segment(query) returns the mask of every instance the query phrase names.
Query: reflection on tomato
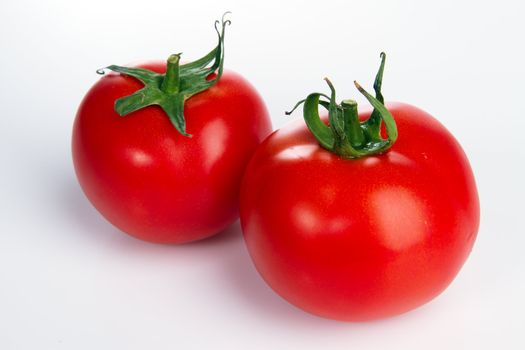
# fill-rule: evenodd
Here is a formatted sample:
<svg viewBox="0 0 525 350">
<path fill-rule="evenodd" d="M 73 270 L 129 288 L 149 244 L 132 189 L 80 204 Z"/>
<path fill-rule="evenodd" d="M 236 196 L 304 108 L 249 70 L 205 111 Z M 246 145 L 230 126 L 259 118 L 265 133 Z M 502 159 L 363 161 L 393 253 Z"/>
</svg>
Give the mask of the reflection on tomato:
<svg viewBox="0 0 525 350">
<path fill-rule="evenodd" d="M 114 110 L 115 101 L 140 89 L 143 85 L 133 77 L 112 73 L 102 78 L 93 86 L 84 99 L 78 111 L 73 130 L 73 157 L 76 173 L 83 190 L 94 206 L 113 224 L 127 233 L 143 240 L 161 243 L 181 243 L 196 240 L 218 233 L 237 219 L 239 188 L 244 169 L 256 147 L 271 131 L 271 125 L 265 105 L 255 89 L 242 76 L 226 70 L 216 84 L 186 101 L 184 111 L 187 132 L 193 137 L 183 136 L 175 129 L 164 111 L 157 106 L 148 106 L 121 118 Z M 166 62 L 153 62 L 139 66 L 162 74 L 166 69 Z"/>
<path fill-rule="evenodd" d="M 328 318 L 351 321 L 376 319 L 401 313 L 422 305 L 436 296 L 450 284 L 467 258 L 475 240 L 479 223 L 479 202 L 474 178 L 466 156 L 453 136 L 438 122 L 424 111 L 406 104 L 394 103 L 385 105 L 395 119 L 400 135 L 389 152 L 357 159 L 345 159 L 321 147 L 302 120 L 276 131 L 261 144 L 251 161 L 245 174 L 241 191 L 241 221 L 246 243 L 257 269 L 272 288 L 289 302 L 311 313 Z M 371 112 L 360 113 L 360 120 L 367 119 Z"/>
</svg>

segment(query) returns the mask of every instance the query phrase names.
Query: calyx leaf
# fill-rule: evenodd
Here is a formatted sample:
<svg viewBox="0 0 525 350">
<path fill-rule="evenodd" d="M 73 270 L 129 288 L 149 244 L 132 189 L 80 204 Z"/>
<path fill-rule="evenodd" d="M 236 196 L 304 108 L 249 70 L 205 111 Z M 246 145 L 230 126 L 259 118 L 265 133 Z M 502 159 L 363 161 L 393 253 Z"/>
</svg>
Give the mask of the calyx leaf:
<svg viewBox="0 0 525 350">
<path fill-rule="evenodd" d="M 357 158 L 382 153 L 390 149 L 396 140 L 398 135 L 397 127 L 394 118 L 384 105 L 384 100 L 381 90 L 382 81 L 386 55 L 381 53 L 381 64 L 374 83 L 375 97 L 371 95 L 355 81 L 354 84 L 374 108 L 370 117 L 363 122 L 359 120 L 356 101 L 350 100 L 343 100 L 342 104 L 337 104 L 335 88 L 329 79 L 325 78 L 331 92 L 330 96 L 320 93 L 311 93 L 306 99 L 299 101 L 287 115 L 291 114 L 298 106 L 304 103 L 303 114 L 306 124 L 319 143 L 322 147 L 345 158 Z M 329 126 L 325 125 L 320 118 L 318 109 L 320 105 L 329 111 Z M 385 140 L 381 135 L 381 123 L 385 124 L 387 137 Z"/>
<path fill-rule="evenodd" d="M 221 21 L 215 21 L 215 27 L 218 37 L 218 45 L 204 56 L 197 60 L 189 63 L 180 65 L 180 54 L 171 55 L 168 59 L 166 74 L 161 74 L 142 68 L 133 68 L 113 65 L 97 70 L 97 74 L 103 74 L 106 69 L 136 78 L 144 84 L 143 88 L 128 96 L 120 98 L 115 101 L 115 111 L 121 116 L 125 116 L 135 111 L 151 105 L 159 105 L 168 116 L 171 122 L 178 132 L 185 136 L 191 136 L 186 131 L 186 124 L 184 114 L 184 103 L 194 95 L 206 90 L 218 82 L 222 75 L 224 63 L 224 39 L 226 26 L 232 23 L 224 18 L 228 12 L 223 15 Z M 212 73 L 216 73 L 215 77 L 207 79 Z"/>
</svg>

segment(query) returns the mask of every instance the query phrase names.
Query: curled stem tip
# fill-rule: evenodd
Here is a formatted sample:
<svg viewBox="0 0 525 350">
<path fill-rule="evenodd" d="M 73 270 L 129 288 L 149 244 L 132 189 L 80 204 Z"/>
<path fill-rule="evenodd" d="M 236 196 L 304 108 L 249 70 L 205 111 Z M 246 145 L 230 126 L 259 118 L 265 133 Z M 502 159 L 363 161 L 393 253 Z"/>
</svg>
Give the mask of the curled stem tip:
<svg viewBox="0 0 525 350">
<path fill-rule="evenodd" d="M 364 121 L 360 122 L 355 100 L 343 100 L 339 105 L 336 101 L 336 91 L 331 81 L 327 77 L 323 78 L 331 90 L 330 96 L 320 93 L 312 93 L 304 100 L 299 101 L 291 111 L 284 113 L 290 115 L 298 106 L 304 103 L 303 113 L 306 124 L 321 146 L 345 158 L 358 158 L 370 155 L 382 153 L 388 150 L 397 139 L 397 127 L 391 114 L 384 105 L 384 101 L 381 91 L 381 87 L 386 54 L 381 52 L 381 64 L 374 82 L 375 97 L 369 94 L 358 82 L 354 81 L 355 86 L 374 108 L 370 117 Z M 328 110 L 328 126 L 319 117 L 318 109 L 319 105 Z M 381 134 L 381 124 L 385 124 L 387 139 L 383 138 Z"/>
<path fill-rule="evenodd" d="M 323 78 L 323 80 L 327 83 L 331 90 L 335 90 L 334 86 L 330 79 L 327 77 Z"/>
<path fill-rule="evenodd" d="M 218 20 L 216 20 L 214 24 L 215 26 L 215 28 L 218 33 L 220 32 L 219 27 L 220 24 L 221 26 L 224 31 L 225 26 L 230 25 L 231 25 L 231 21 L 230 19 L 226 19 L 226 16 L 231 13 L 230 11 L 226 11 L 222 16 L 220 21 Z"/>
<path fill-rule="evenodd" d="M 307 100 L 305 99 L 303 99 L 296 103 L 294 107 L 289 111 L 285 111 L 285 115 L 287 115 L 287 116 L 292 114 L 295 110 L 296 109 Z"/>
<path fill-rule="evenodd" d="M 123 116 L 151 105 L 158 105 L 164 110 L 174 127 L 181 135 L 190 136 L 186 131 L 186 123 L 184 115 L 184 103 L 193 96 L 211 87 L 221 78 L 224 64 L 224 45 L 225 27 L 232 22 L 224 17 L 230 12 L 225 12 L 220 20 L 215 21 L 215 27 L 218 37 L 218 43 L 210 52 L 201 58 L 183 65 L 180 64 L 181 53 L 170 55 L 167 60 L 166 74 L 160 74 L 143 68 L 127 67 L 113 65 L 97 70 L 97 74 L 103 75 L 106 69 L 136 78 L 144 84 L 143 88 L 130 95 L 122 97 L 115 101 L 115 111 L 118 115 Z M 212 80 L 207 78 L 213 73 L 217 74 Z"/>
<path fill-rule="evenodd" d="M 231 24 L 231 20 L 227 19 L 225 21 L 225 17 L 230 14 L 232 14 L 232 12 L 231 11 L 227 11 L 225 12 L 224 12 L 221 18 L 221 22 L 224 23 L 226 23 Z"/>
</svg>

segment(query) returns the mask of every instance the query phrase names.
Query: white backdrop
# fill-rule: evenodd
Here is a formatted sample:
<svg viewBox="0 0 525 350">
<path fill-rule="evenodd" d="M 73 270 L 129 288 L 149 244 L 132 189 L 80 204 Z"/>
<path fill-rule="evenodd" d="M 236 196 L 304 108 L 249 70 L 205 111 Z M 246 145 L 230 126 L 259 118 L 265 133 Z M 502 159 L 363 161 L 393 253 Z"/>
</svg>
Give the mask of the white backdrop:
<svg viewBox="0 0 525 350">
<path fill-rule="evenodd" d="M 7 0 L 0 3 L 0 349 L 325 349 L 525 349 L 523 333 L 525 326 L 525 230 L 521 226 L 525 188 L 525 154 L 523 105 L 525 9 L 523 1 L 321 1 L 317 3 L 298 1 L 128 1 L 67 1 Z M 182 246 L 160 246 L 141 242 L 118 232 L 99 215 L 84 198 L 74 176 L 70 153 L 70 134 L 75 112 L 84 93 L 99 78 L 94 70 L 109 64 L 121 64 L 151 58 L 161 59 L 183 50 L 185 60 L 196 59 L 216 44 L 213 22 L 226 10 L 233 11 L 226 38 L 226 67 L 240 72 L 256 86 L 266 101 L 276 128 L 287 123 L 283 112 L 311 91 L 326 91 L 322 77 L 331 76 L 341 97 L 361 99 L 351 82 L 356 79 L 370 90 L 382 50 L 388 53 L 383 89 L 386 99 L 412 103 L 430 112 L 452 131 L 468 154 L 478 182 L 483 217 L 476 246 L 459 276 L 441 296 L 416 311 L 389 320 L 359 324 L 340 323 L 311 316 L 286 303 L 270 290 L 255 271 L 244 246 L 238 224 L 213 239 Z"/>
</svg>

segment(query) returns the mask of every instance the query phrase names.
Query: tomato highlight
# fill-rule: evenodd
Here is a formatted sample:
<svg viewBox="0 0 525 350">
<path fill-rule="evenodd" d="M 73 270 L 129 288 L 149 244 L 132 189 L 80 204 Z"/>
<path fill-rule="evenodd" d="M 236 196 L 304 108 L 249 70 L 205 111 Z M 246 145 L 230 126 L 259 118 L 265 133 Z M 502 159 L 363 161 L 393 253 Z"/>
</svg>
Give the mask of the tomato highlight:
<svg viewBox="0 0 525 350">
<path fill-rule="evenodd" d="M 474 177 L 467 158 L 458 142 L 435 118 L 417 107 L 401 103 L 385 103 L 381 91 L 383 71 L 386 56 L 381 54 L 382 61 L 374 86 L 376 97 L 371 96 L 356 82 L 358 89 L 374 107 L 373 111 L 357 112 L 357 104 L 349 99 L 337 105 L 335 90 L 328 79 L 331 94 L 313 93 L 294 107 L 304 103 L 304 122 L 296 121 L 273 133 L 258 147 L 245 173 L 241 190 L 241 223 L 247 248 L 257 269 L 269 286 L 293 305 L 318 316 L 345 321 L 365 321 L 392 316 L 409 311 L 427 302 L 441 293 L 455 277 L 471 251 L 479 227 L 479 201 Z M 328 114 L 319 118 L 318 105 L 328 110 Z"/>
<path fill-rule="evenodd" d="M 89 90 L 79 107 L 73 127 L 72 146 L 73 161 L 78 180 L 88 199 L 105 218 L 121 230 L 139 239 L 157 243 L 183 243 L 197 240 L 219 233 L 238 218 L 240 184 L 245 167 L 256 147 L 271 131 L 271 123 L 263 100 L 251 84 L 237 73 L 224 70 L 224 31 L 230 21 L 224 19 L 216 22 L 218 45 L 200 60 L 180 65 L 180 54 L 171 55 L 167 62 L 153 61 L 132 67 L 110 66 L 106 68 L 115 72 L 104 76 Z"/>
</svg>

